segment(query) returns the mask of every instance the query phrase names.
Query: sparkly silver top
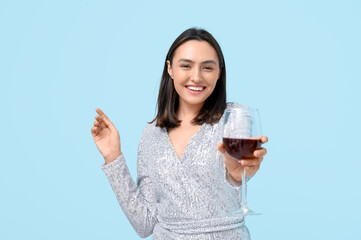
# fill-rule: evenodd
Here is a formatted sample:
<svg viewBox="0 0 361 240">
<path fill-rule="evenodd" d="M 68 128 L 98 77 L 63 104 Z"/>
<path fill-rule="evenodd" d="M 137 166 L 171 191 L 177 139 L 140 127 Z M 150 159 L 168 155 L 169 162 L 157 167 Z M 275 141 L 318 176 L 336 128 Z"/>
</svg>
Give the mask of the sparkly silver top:
<svg viewBox="0 0 361 240">
<path fill-rule="evenodd" d="M 244 224 L 244 218 L 229 215 L 240 208 L 239 185 L 231 180 L 226 171 L 223 161 L 223 156 L 218 150 L 216 145 L 222 141 L 222 117 L 219 122 L 212 125 L 208 124 L 203 124 L 196 134 L 190 139 L 180 159 L 177 155 L 170 140 L 166 129 L 157 127 L 155 123 L 147 125 L 143 131 L 139 145 L 138 152 L 137 172 L 138 176 L 135 184 L 130 174 L 123 155 L 119 156 L 115 161 L 101 166 L 107 177 L 123 211 L 140 237 L 146 237 L 152 234 L 152 239 L 161 240 L 180 239 L 184 240 L 225 239 L 249 239 L 249 233 Z M 233 103 L 228 103 L 226 109 L 245 106 Z"/>
</svg>

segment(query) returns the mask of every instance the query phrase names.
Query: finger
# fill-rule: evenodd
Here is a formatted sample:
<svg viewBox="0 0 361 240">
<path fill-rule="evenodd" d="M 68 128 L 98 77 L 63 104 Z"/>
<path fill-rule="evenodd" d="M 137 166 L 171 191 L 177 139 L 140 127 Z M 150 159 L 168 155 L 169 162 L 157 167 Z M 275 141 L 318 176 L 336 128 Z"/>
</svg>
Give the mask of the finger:
<svg viewBox="0 0 361 240">
<path fill-rule="evenodd" d="M 96 121 L 97 119 L 98 124 L 95 126 L 99 126 L 101 128 L 99 129 L 107 128 L 107 127 L 104 121 L 101 117 L 97 115 L 98 116 L 95 116 Z"/>
<path fill-rule="evenodd" d="M 222 153 L 225 153 L 225 147 L 224 143 L 218 143 L 218 147 L 217 145 L 218 150 Z"/>
<path fill-rule="evenodd" d="M 95 121 L 94 124 L 95 127 L 100 127 L 100 123 L 97 121 Z"/>
<path fill-rule="evenodd" d="M 245 169 L 247 173 L 251 173 L 253 175 L 254 174 L 259 170 L 260 166 L 258 165 L 255 166 L 245 167 Z"/>
<path fill-rule="evenodd" d="M 263 143 L 267 143 L 268 141 L 268 137 L 266 136 L 262 136 L 261 139 L 262 144 Z"/>
<path fill-rule="evenodd" d="M 263 157 L 261 157 L 259 158 L 243 159 L 241 161 L 241 165 L 244 167 L 250 167 L 260 165 L 263 160 Z"/>
<path fill-rule="evenodd" d="M 92 127 L 91 130 L 91 132 L 95 132 L 99 130 L 98 129 L 97 127 Z"/>
<path fill-rule="evenodd" d="M 97 127 L 92 127 L 91 129 L 91 133 L 93 137 L 96 137 L 98 132 Z"/>
<path fill-rule="evenodd" d="M 107 127 L 115 129 L 115 127 L 108 117 L 105 115 L 101 109 L 97 108 L 96 110 L 98 114 L 99 114 L 106 126 Z"/>
<path fill-rule="evenodd" d="M 260 148 L 256 150 L 255 150 L 253 154 L 255 157 L 262 157 L 267 154 L 267 152 L 266 148 Z"/>
</svg>

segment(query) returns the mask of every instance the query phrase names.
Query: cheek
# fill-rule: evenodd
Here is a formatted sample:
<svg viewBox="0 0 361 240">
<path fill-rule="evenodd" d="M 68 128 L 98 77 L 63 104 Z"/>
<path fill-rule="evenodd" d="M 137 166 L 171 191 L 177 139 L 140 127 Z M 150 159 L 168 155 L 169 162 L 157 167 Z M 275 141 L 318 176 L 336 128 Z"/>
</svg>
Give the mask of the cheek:
<svg viewBox="0 0 361 240">
<path fill-rule="evenodd" d="M 182 89 L 182 86 L 178 83 L 179 84 L 175 83 L 174 82 L 174 87 L 175 89 L 178 94 L 179 95 Z"/>
<path fill-rule="evenodd" d="M 176 71 L 178 70 L 174 71 L 174 75 L 173 76 L 175 80 L 176 78 L 177 82 L 181 82 L 185 80 L 186 80 L 187 76 L 187 72 L 183 71 Z"/>
<path fill-rule="evenodd" d="M 173 83 L 176 90 L 181 90 L 187 82 L 188 80 L 188 75 L 182 71 L 174 71 L 173 74 Z"/>
<path fill-rule="evenodd" d="M 208 94 L 207 98 L 212 94 L 216 86 L 217 82 L 217 80 L 212 79 L 212 81 L 209 81 L 208 84 L 208 92 L 207 96 Z"/>
<path fill-rule="evenodd" d="M 183 85 L 179 78 L 177 78 L 174 76 L 173 82 L 174 88 L 178 94 L 179 95 L 183 90 Z"/>
<path fill-rule="evenodd" d="M 212 75 L 209 79 L 208 84 L 212 90 L 214 89 L 217 83 L 217 81 L 218 79 L 214 77 L 216 76 Z"/>
</svg>

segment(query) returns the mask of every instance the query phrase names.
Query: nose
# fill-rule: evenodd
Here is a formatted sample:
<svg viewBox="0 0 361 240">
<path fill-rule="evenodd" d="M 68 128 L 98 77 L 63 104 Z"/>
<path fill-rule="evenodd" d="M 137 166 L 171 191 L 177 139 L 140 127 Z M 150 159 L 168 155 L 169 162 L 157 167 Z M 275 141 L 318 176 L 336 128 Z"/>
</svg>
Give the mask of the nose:
<svg viewBox="0 0 361 240">
<path fill-rule="evenodd" d="M 196 83 L 198 83 L 202 81 L 202 77 L 201 70 L 198 68 L 194 68 L 192 72 L 192 78 L 191 80 Z"/>
</svg>

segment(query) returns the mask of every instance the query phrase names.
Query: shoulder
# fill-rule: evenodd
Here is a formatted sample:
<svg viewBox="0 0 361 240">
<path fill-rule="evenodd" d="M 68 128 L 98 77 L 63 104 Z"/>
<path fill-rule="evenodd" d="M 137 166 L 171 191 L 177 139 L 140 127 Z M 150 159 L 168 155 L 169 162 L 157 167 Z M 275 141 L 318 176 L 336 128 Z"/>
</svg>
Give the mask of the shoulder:
<svg viewBox="0 0 361 240">
<path fill-rule="evenodd" d="M 216 126 L 219 122 L 223 122 L 224 115 L 225 111 L 232 109 L 239 108 L 244 109 L 248 108 L 248 106 L 234 102 L 227 102 L 226 104 L 226 108 L 224 110 L 224 112 L 223 112 L 221 117 L 220 118 L 216 123 L 217 123 Z M 215 124 L 209 124 L 213 126 Z"/>
<path fill-rule="evenodd" d="M 234 109 L 247 109 L 248 107 L 247 105 L 241 104 L 234 102 L 227 102 L 226 107 L 226 108 L 220 120 L 220 122 L 223 122 L 224 116 L 225 111 L 229 110 Z"/>
<path fill-rule="evenodd" d="M 226 110 L 237 108 L 240 108 L 245 109 L 249 107 L 246 105 L 241 104 L 234 102 L 227 102 Z"/>
<path fill-rule="evenodd" d="M 149 155 L 151 150 L 154 148 L 160 138 L 161 134 L 158 127 L 155 126 L 155 123 L 148 123 L 144 128 L 142 132 L 138 147 L 138 156 L 142 156 Z"/>
<path fill-rule="evenodd" d="M 144 139 L 142 140 L 149 139 L 156 137 L 159 137 L 165 129 L 158 127 L 157 127 L 155 122 L 151 123 L 148 123 L 144 128 L 142 133 L 142 137 L 140 138 Z"/>
<path fill-rule="evenodd" d="M 206 125 L 210 125 L 214 128 L 217 128 L 219 124 L 223 122 L 224 116 L 225 111 L 232 109 L 239 108 L 243 109 L 247 109 L 249 107 L 246 105 L 241 104 L 234 102 L 227 102 L 226 105 L 226 107 L 220 119 L 214 124 L 208 124 Z"/>
<path fill-rule="evenodd" d="M 147 125 L 143 128 L 142 135 L 148 134 L 154 131 L 155 129 L 155 124 L 154 122 L 152 123 L 147 123 Z"/>
</svg>

